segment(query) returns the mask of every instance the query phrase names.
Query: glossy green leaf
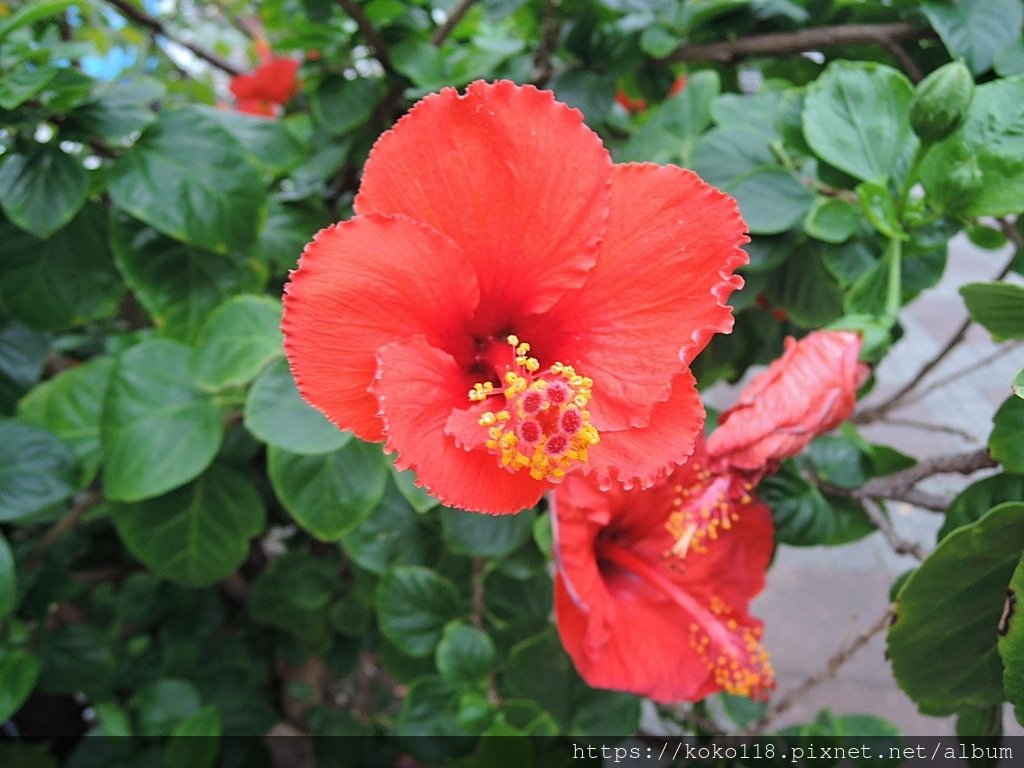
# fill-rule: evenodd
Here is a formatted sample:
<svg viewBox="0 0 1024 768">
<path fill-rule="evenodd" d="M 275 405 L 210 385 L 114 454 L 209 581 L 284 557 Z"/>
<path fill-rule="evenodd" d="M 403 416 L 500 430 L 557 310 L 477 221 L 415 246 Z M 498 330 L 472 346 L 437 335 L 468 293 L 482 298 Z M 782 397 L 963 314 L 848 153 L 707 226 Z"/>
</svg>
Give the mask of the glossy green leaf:
<svg viewBox="0 0 1024 768">
<path fill-rule="evenodd" d="M 283 340 L 280 330 L 281 306 L 279 301 L 265 296 L 244 295 L 229 299 L 212 314 L 200 335 L 191 362 L 192 377 L 202 387 L 213 390 L 246 384 L 252 380 L 269 361 L 283 354 Z"/>
<path fill-rule="evenodd" d="M 112 500 L 130 502 L 157 496 L 192 480 L 211 464 L 223 439 L 221 409 L 189 380 L 190 349 L 173 341 L 156 339 L 143 342 L 127 350 L 118 357 L 108 389 L 101 436 L 104 459 L 104 484 L 107 497 Z"/>
<path fill-rule="evenodd" d="M 1024 286 L 1001 282 L 979 283 L 981 282 L 963 284 L 959 289 L 972 319 L 986 328 L 996 342 L 1010 339 L 1024 339 Z"/>
<path fill-rule="evenodd" d="M 817 197 L 804 223 L 804 230 L 811 236 L 828 243 L 837 244 L 845 242 L 856 232 L 860 222 L 860 216 L 856 206 L 844 200 L 835 198 Z"/>
<path fill-rule="evenodd" d="M 998 626 L 998 650 L 1004 666 L 1003 683 L 1007 699 L 1014 705 L 1018 722 L 1024 725 L 1024 622 L 1021 618 L 1021 611 L 1024 611 L 1024 581 L 1024 557 L 1015 568 L 1006 592 Z"/>
<path fill-rule="evenodd" d="M 901 227 L 895 199 L 889 189 L 885 185 L 872 182 L 862 182 L 856 189 L 861 208 L 877 231 L 887 238 L 905 240 L 909 238 Z"/>
<path fill-rule="evenodd" d="M 580 110 L 583 114 L 588 124 L 594 125 L 607 119 L 613 105 L 615 96 L 614 78 L 606 74 L 575 68 L 566 71 L 553 80 L 551 86 L 558 100 Z"/>
<path fill-rule="evenodd" d="M 689 74 L 686 88 L 651 111 L 650 117 L 640 129 L 630 137 L 616 159 L 623 161 L 688 162 L 694 142 L 703 132 L 711 122 L 711 106 L 721 87 L 718 73 L 712 70 L 700 70 Z"/>
<path fill-rule="evenodd" d="M 0 321 L 0 374 L 19 387 L 27 389 L 36 383 L 42 374 L 50 347 L 50 339 L 48 335 L 30 328 L 16 321 L 4 322 Z"/>
<path fill-rule="evenodd" d="M 189 108 L 164 108 L 156 121 L 129 150 L 109 170 L 108 191 L 118 207 L 174 239 L 219 253 L 245 248 L 254 241 L 266 196 L 266 189 L 257 170 L 249 161 L 244 149 L 232 135 L 201 110 Z"/>
<path fill-rule="evenodd" d="M 976 522 L 992 507 L 1005 502 L 1014 501 L 1024 498 L 1024 475 L 1007 473 L 1002 473 L 984 478 L 972 484 L 959 493 L 947 509 L 945 521 L 937 536 L 940 540 L 959 527 Z"/>
<path fill-rule="evenodd" d="M 765 478 L 759 486 L 759 491 L 771 509 L 775 520 L 777 541 L 797 546 L 809 546 L 827 544 L 836 545 L 862 538 L 875 530 L 857 502 L 839 497 L 829 498 L 797 474 L 789 471 L 783 471 Z"/>
<path fill-rule="evenodd" d="M 100 206 L 87 205 L 72 222 L 43 242 L 5 222 L 0 222 L 0 239 L 3 243 L 3 259 L 0 263 L 0 300 L 10 313 L 32 327 L 50 330 L 60 330 L 115 313 L 123 290 L 107 241 L 107 216 Z"/>
<path fill-rule="evenodd" d="M 801 248 L 791 255 L 782 268 L 773 274 L 765 292 L 772 305 L 785 311 L 794 322 L 806 328 L 818 328 L 843 315 L 843 297 L 838 285 L 826 268 L 819 252 L 811 248 Z"/>
<path fill-rule="evenodd" d="M 40 672 L 39 659 L 29 651 L 19 650 L 0 650 L 0 720 L 4 721 L 19 710 L 34 688 Z"/>
<path fill-rule="evenodd" d="M 157 119 L 152 105 L 162 99 L 167 90 L 162 82 L 153 78 L 136 75 L 129 79 L 115 82 L 101 83 L 96 86 L 89 101 L 76 109 L 68 117 L 68 128 L 82 133 L 84 137 L 99 136 L 109 140 L 116 140 L 145 129 Z"/>
<path fill-rule="evenodd" d="M 12 420 L 0 420 L 0 522 L 14 521 L 42 511 L 69 498 L 76 488 L 76 467 L 74 457 L 64 443 L 44 429 Z"/>
<path fill-rule="evenodd" d="M 458 715 L 459 695 L 461 691 L 459 687 L 438 677 L 424 677 L 415 682 L 409 689 L 403 701 L 397 724 L 397 734 L 405 736 L 467 736 L 472 733 L 460 723 Z M 424 739 L 420 739 L 413 743 L 419 748 L 443 750 L 446 744 L 454 745 L 458 742 L 434 742 Z M 437 757 L 432 754 L 423 757 Z"/>
<path fill-rule="evenodd" d="M 382 499 L 389 476 L 389 463 L 382 455 L 379 447 L 353 438 L 340 448 L 328 453 L 312 455 L 294 454 L 272 445 L 268 451 L 268 470 L 275 492 L 285 508 L 300 526 L 321 541 L 336 541 L 368 515 Z"/>
<path fill-rule="evenodd" d="M 814 199 L 814 193 L 790 172 L 779 168 L 761 168 L 748 175 L 736 179 L 725 186 L 725 190 L 735 197 L 751 234 L 776 234 L 786 231 L 804 219 Z"/>
<path fill-rule="evenodd" d="M 184 585 L 194 587 L 207 585 L 230 574 L 243 562 L 249 549 L 249 540 L 264 530 L 265 512 L 261 498 L 252 483 L 242 474 L 226 467 L 215 465 L 191 483 L 166 495 L 133 504 L 115 504 L 112 509 L 114 524 L 127 549 L 157 575 Z"/>
<path fill-rule="evenodd" d="M 327 453 L 344 446 L 352 435 L 335 427 L 321 414 L 305 402 L 299 393 L 286 361 L 280 358 L 267 366 L 256 379 L 249 393 L 244 410 L 244 422 L 247 429 L 260 440 L 293 453 L 308 455 Z"/>
<path fill-rule="evenodd" d="M 926 715 L 951 715 L 966 706 L 980 707 L 1003 701 L 1003 669 L 997 648 L 996 630 L 1003 607 L 1006 589 L 1024 550 L 1024 503 L 1007 503 L 996 506 L 974 524 L 959 528 L 947 536 L 916 571 L 911 574 L 897 595 L 887 648 L 896 681 Z"/>
<path fill-rule="evenodd" d="M 993 430 L 989 438 L 989 452 L 991 457 L 1002 463 L 1004 471 L 1014 473 L 1024 473 L 1024 400 L 1011 395 L 1001 406 L 993 417 Z"/>
<path fill-rule="evenodd" d="M 235 111 L 203 107 L 201 113 L 215 122 L 231 134 L 241 147 L 252 164 L 261 169 L 270 177 L 278 176 L 296 167 L 305 159 L 307 148 L 296 132 L 289 129 L 289 122 L 282 120 L 269 120 Z"/>
<path fill-rule="evenodd" d="M 71 450 L 78 461 L 82 471 L 81 485 L 87 485 L 95 476 L 102 461 L 101 436 L 101 423 L 106 393 L 115 361 L 108 357 L 97 357 L 79 366 L 68 369 L 36 387 L 18 403 L 18 420 L 44 428 L 60 438 Z"/>
<path fill-rule="evenodd" d="M 493 643 L 486 633 L 475 627 L 462 622 L 453 622 L 444 628 L 443 634 L 435 652 L 436 666 L 443 679 L 453 683 L 474 683 L 485 679 L 496 659 L 496 650 Z"/>
<path fill-rule="evenodd" d="M 940 37 L 953 58 L 963 58 L 976 76 L 991 69 L 997 50 L 1020 39 L 1024 16 L 1024 6 L 1017 0 L 957 0 L 953 3 L 942 0 L 926 0 L 920 8 Z"/>
<path fill-rule="evenodd" d="M 217 254 L 178 242 L 163 236 L 155 230 L 121 216 L 114 219 L 111 228 L 111 245 L 114 250 L 118 267 L 139 301 L 152 318 L 155 326 L 165 335 L 176 340 L 193 343 L 212 314 L 229 296 L 261 287 L 265 274 L 262 265 L 235 255 Z"/>
<path fill-rule="evenodd" d="M 267 208 L 267 215 L 257 241 L 251 252 L 253 256 L 278 269 L 294 269 L 297 265 L 300 254 L 316 233 L 331 223 L 329 216 L 322 207 L 308 203 L 292 203 L 272 197 Z"/>
<path fill-rule="evenodd" d="M 769 145 L 769 138 L 756 128 L 745 123 L 718 126 L 700 136 L 694 143 L 690 165 L 700 176 L 711 184 L 723 186 L 741 177 L 751 174 L 760 169 L 776 169 L 776 159 Z"/>
<path fill-rule="evenodd" d="M 1024 73 L 1024 39 L 1020 39 L 1014 43 L 1003 47 L 996 54 L 994 62 L 994 67 L 997 74 L 1002 77 L 1007 77 Z"/>
<path fill-rule="evenodd" d="M 38 145 L 27 154 L 18 153 L 7 155 L 0 166 L 0 206 L 8 218 L 16 225 L 41 239 L 47 238 L 70 221 L 86 201 L 88 190 L 88 176 L 80 161 L 64 152 L 54 143 Z"/>
<path fill-rule="evenodd" d="M 381 576 L 394 565 L 426 565 L 438 551 L 438 538 L 430 528 L 429 520 L 417 513 L 398 489 L 394 481 L 387 485 L 379 505 L 373 514 L 343 536 L 342 542 L 346 554 L 363 568 Z"/>
<path fill-rule="evenodd" d="M 424 513 L 438 506 L 440 502 L 432 496 L 423 488 L 417 485 L 415 473 L 409 469 L 398 471 L 392 463 L 391 470 L 395 486 L 412 508 L 418 513 Z"/>
<path fill-rule="evenodd" d="M 327 131 L 333 135 L 340 136 L 348 133 L 365 122 L 373 112 L 386 90 L 383 80 L 363 77 L 349 80 L 339 75 L 330 75 L 324 79 L 315 93 L 312 104 L 314 118 Z"/>
<path fill-rule="evenodd" d="M 494 558 L 507 556 L 529 539 L 536 514 L 532 509 L 513 515 L 485 515 L 442 507 L 441 514 L 442 529 L 445 542 L 452 551 L 471 556 Z"/>
<path fill-rule="evenodd" d="M 13 554 L 1 531 L 0 534 L 0 622 L 15 610 L 17 599 L 17 589 L 16 566 Z"/>
<path fill-rule="evenodd" d="M 830 164 L 864 181 L 882 181 L 891 175 L 899 159 L 916 141 L 909 124 L 908 110 L 914 89 L 905 76 L 893 68 L 869 62 L 834 61 L 823 74 L 808 87 L 803 116 L 804 133 L 808 143 L 817 155 Z"/>
<path fill-rule="evenodd" d="M 448 580 L 427 568 L 415 566 L 399 566 L 385 575 L 379 583 L 376 595 L 376 608 L 381 631 L 396 647 L 409 656 L 424 657 L 432 654 L 441 637 L 444 626 L 465 611 L 455 586 Z"/>
</svg>

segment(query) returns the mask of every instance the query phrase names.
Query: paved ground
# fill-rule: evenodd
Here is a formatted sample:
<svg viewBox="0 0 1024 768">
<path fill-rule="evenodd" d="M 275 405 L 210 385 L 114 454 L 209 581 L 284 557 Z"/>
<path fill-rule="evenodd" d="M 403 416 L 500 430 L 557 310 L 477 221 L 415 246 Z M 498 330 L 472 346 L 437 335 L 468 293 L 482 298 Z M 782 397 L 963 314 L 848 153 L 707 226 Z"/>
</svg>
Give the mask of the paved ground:
<svg viewBox="0 0 1024 768">
<path fill-rule="evenodd" d="M 911 558 L 894 554 L 879 533 L 860 542 L 839 548 L 804 548 L 782 547 L 768 576 L 767 591 L 754 603 L 754 613 L 766 621 L 765 642 L 772 654 L 778 677 L 778 692 L 786 692 L 823 668 L 831 654 L 874 623 L 886 608 L 889 587 L 895 578 L 915 563 Z M 1009 382 L 1024 365 L 1024 348 L 1008 347 L 992 361 L 985 363 L 998 348 L 982 328 L 973 327 L 967 339 L 926 381 L 937 381 L 957 372 L 952 381 L 894 415 L 904 419 L 951 425 L 965 432 L 965 436 L 931 432 L 903 425 L 879 424 L 863 428 L 871 441 L 888 444 L 920 459 L 983 446 L 991 426 L 991 415 L 1009 392 Z M 980 251 L 960 237 L 953 244 L 944 281 L 914 302 L 903 317 L 906 333 L 877 371 L 878 385 L 866 403 L 877 402 L 906 381 L 953 335 L 966 313 L 956 288 L 965 281 L 992 279 L 1011 256 L 1009 248 L 996 252 Z M 908 736 L 953 734 L 953 720 L 923 717 L 895 684 L 884 656 L 884 634 L 878 635 L 842 668 L 836 678 L 814 689 L 777 722 L 783 724 L 808 721 L 825 706 L 837 713 L 874 712 L 891 720 Z M 900 505 L 892 508 L 899 533 L 931 547 L 942 517 L 936 513 Z M 933 492 L 952 493 L 967 482 L 958 476 L 941 476 L 924 486 Z M 714 405 L 727 406 L 733 397 L 727 388 L 714 388 L 710 398 Z M 1006 719 L 1009 733 L 1024 734 L 1008 711 Z"/>
</svg>

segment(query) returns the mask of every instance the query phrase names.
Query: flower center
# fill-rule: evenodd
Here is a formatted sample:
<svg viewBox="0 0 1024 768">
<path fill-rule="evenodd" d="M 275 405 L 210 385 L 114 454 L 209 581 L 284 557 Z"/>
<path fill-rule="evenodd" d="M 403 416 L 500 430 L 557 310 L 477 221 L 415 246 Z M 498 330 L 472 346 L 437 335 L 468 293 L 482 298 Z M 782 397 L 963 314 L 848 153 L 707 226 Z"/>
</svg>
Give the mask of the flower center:
<svg viewBox="0 0 1024 768">
<path fill-rule="evenodd" d="M 485 412 L 477 422 L 488 429 L 487 448 L 497 455 L 502 465 L 512 471 L 527 470 L 533 479 L 554 482 L 561 480 L 573 467 L 588 461 L 588 449 L 599 442 L 599 433 L 591 423 L 587 406 L 591 397 L 592 379 L 577 374 L 573 367 L 557 362 L 543 371 L 538 360 L 529 356 L 530 345 L 511 334 L 506 340 L 514 352 L 514 364 L 503 374 L 504 388 L 496 388 L 492 382 L 477 383 L 469 393 L 469 400 L 482 403 L 492 396 L 503 395 L 505 399 L 504 408 Z"/>
<path fill-rule="evenodd" d="M 707 542 L 716 540 L 722 531 L 728 531 L 738 519 L 740 510 L 753 502 L 752 484 L 731 476 L 715 476 L 696 463 L 693 467 L 696 479 L 691 485 L 677 484 L 670 514 L 665 528 L 676 542 L 665 556 L 684 560 L 689 551 L 702 553 L 707 551 Z"/>
</svg>

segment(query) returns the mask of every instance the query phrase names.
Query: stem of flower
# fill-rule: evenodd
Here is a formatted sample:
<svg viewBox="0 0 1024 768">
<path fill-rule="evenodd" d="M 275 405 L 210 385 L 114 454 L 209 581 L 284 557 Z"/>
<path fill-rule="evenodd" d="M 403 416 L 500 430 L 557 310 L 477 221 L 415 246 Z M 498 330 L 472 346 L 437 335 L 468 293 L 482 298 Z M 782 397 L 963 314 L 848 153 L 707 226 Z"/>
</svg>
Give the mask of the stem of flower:
<svg viewBox="0 0 1024 768">
<path fill-rule="evenodd" d="M 901 249 L 901 241 L 897 238 L 889 238 L 886 256 L 888 260 L 888 269 L 887 292 L 885 310 L 885 318 L 890 325 L 895 323 L 900 309 L 902 296 Z"/>
</svg>

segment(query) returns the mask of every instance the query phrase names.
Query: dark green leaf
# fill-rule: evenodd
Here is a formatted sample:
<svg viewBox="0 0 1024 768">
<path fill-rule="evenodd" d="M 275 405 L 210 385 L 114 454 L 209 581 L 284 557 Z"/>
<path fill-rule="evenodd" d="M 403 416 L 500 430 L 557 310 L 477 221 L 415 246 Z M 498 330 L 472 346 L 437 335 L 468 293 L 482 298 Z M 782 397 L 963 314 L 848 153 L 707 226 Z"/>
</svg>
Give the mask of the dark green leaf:
<svg viewBox="0 0 1024 768">
<path fill-rule="evenodd" d="M 200 108 L 201 113 L 215 122 L 230 133 L 237 141 L 252 163 L 263 170 L 272 178 L 295 168 L 304 160 L 308 148 L 294 130 L 290 130 L 288 120 L 269 120 L 235 111 L 210 108 Z"/>
<path fill-rule="evenodd" d="M 1021 613 L 1024 609 L 1024 567 L 1024 557 L 1015 568 L 1005 595 L 1000 621 L 997 630 L 999 634 L 998 650 L 1004 666 L 1003 683 L 1007 699 L 1014 705 L 1018 722 L 1024 725 L 1024 622 L 1021 618 Z"/>
<path fill-rule="evenodd" d="M 437 538 L 424 518 L 420 517 L 392 482 L 388 484 L 380 504 L 373 514 L 343 536 L 343 544 L 346 554 L 362 567 L 378 575 L 397 565 L 423 565 L 429 562 L 437 549 Z"/>
<path fill-rule="evenodd" d="M 1007 503 L 995 507 L 974 523 L 951 532 L 907 580 L 895 600 L 895 617 L 888 634 L 888 651 L 896 681 L 926 715 L 950 715 L 966 707 L 984 707 L 1003 701 L 1003 670 L 996 643 L 996 630 L 1003 607 L 1006 588 L 1021 557 L 1024 538 L 1024 503 Z"/>
<path fill-rule="evenodd" d="M 474 683 L 485 679 L 496 659 L 496 651 L 493 643 L 485 632 L 463 622 L 453 622 L 446 627 L 436 649 L 435 656 L 437 669 L 443 678 L 452 683 Z"/>
<path fill-rule="evenodd" d="M 366 517 L 377 505 L 383 496 L 389 475 L 389 464 L 382 455 L 379 447 L 353 438 L 340 448 L 326 454 L 306 455 L 294 454 L 272 445 L 268 451 L 268 470 L 275 492 L 285 508 L 300 526 L 321 541 L 336 541 Z"/>
<path fill-rule="evenodd" d="M 779 168 L 761 168 L 748 175 L 736 179 L 725 186 L 725 190 L 735 197 L 751 234 L 776 234 L 786 231 L 804 219 L 814 199 L 814 193 L 790 172 Z"/>
<path fill-rule="evenodd" d="M 1 531 L 0 533 L 0 621 L 4 620 L 14 610 L 17 600 L 16 568 L 13 554 Z"/>
<path fill-rule="evenodd" d="M 287 363 L 284 359 L 279 359 L 267 366 L 257 378 L 250 391 L 244 408 L 244 421 L 246 428 L 262 441 L 294 453 L 306 455 L 325 453 L 336 450 L 347 443 L 352 435 L 335 427 L 322 415 L 303 400 L 297 389 Z"/>
<path fill-rule="evenodd" d="M 836 61 L 830 64 L 823 75 L 808 87 L 803 116 L 804 133 L 808 143 L 817 155 L 830 164 L 864 181 L 882 181 L 890 176 L 898 160 L 916 141 L 909 124 L 908 110 L 913 94 L 913 86 L 899 71 L 886 66 L 869 62 Z"/>
<path fill-rule="evenodd" d="M 201 110 L 188 108 L 163 109 L 155 123 L 109 170 L 108 191 L 117 206 L 172 238 L 219 253 L 245 248 L 254 241 L 266 195 L 266 189 L 256 168 L 251 165 L 244 149 L 232 135 Z"/>
<path fill-rule="evenodd" d="M 363 77 L 349 80 L 339 75 L 330 75 L 324 79 L 315 93 L 312 104 L 313 116 L 324 129 L 333 135 L 340 136 L 350 132 L 367 121 L 372 114 L 378 102 L 384 96 L 385 88 L 383 80 Z M 402 59 L 399 55 L 396 68 Z"/>
<path fill-rule="evenodd" d="M 20 420 L 46 429 L 61 439 L 71 450 L 77 459 L 82 470 L 82 486 L 86 485 L 95 477 L 102 460 L 100 431 L 105 398 L 114 363 L 110 357 L 99 357 L 79 366 L 68 369 L 33 389 L 18 405 L 18 416 Z"/>
<path fill-rule="evenodd" d="M 306 203 L 292 203 L 271 197 L 267 210 L 267 216 L 256 244 L 251 252 L 253 256 L 279 269 L 294 269 L 304 248 L 318 231 L 331 223 L 324 208 Z"/>
<path fill-rule="evenodd" d="M 776 526 L 776 537 L 779 542 L 799 546 L 808 546 L 826 544 L 839 544 L 858 539 L 872 532 L 874 528 L 857 502 L 847 499 L 825 497 L 820 491 L 794 472 L 783 471 L 762 480 L 759 491 L 772 510 Z"/>
<path fill-rule="evenodd" d="M 993 417 L 993 430 L 989 439 L 989 452 L 991 457 L 1002 463 L 1005 472 L 1024 473 L 1024 400 L 1011 395 L 1001 406 Z"/>
<path fill-rule="evenodd" d="M 5 721 L 12 715 L 17 712 L 34 688 L 40 672 L 39 658 L 27 651 L 18 649 L 8 651 L 0 650 L 0 721 Z"/>
<path fill-rule="evenodd" d="M 452 551 L 471 556 L 497 558 L 509 555 L 529 538 L 536 514 L 532 509 L 515 515 L 506 515 L 494 516 L 443 508 L 441 512 L 442 529 L 445 541 Z"/>
<path fill-rule="evenodd" d="M 112 500 L 131 502 L 156 496 L 192 480 L 210 465 L 221 444 L 223 433 L 220 408 L 190 382 L 188 368 L 191 351 L 183 345 L 167 340 L 154 339 L 143 342 L 122 353 L 117 360 L 109 385 L 101 434 L 104 459 L 104 484 L 107 497 Z"/>
<path fill-rule="evenodd" d="M 100 206 L 87 205 L 72 222 L 45 241 L 40 241 L 5 222 L 0 223 L 0 239 L 3 243 L 4 257 L 0 267 L 0 299 L 9 312 L 30 326 L 52 330 L 60 330 L 94 319 L 111 315 L 116 309 L 123 290 L 107 241 L 107 216 Z"/>
<path fill-rule="evenodd" d="M 169 736 L 177 725 L 200 710 L 200 699 L 198 690 L 190 681 L 176 679 L 161 679 L 138 690 L 129 702 L 129 707 L 136 712 L 141 734 L 147 736 Z"/>
<path fill-rule="evenodd" d="M 615 90 L 614 80 L 609 75 L 588 71 L 584 69 L 572 69 L 561 74 L 552 82 L 551 87 L 559 100 L 581 111 L 589 124 L 594 125 L 607 119 L 614 102 Z"/>
<path fill-rule="evenodd" d="M 47 238 L 70 221 L 85 203 L 88 191 L 88 176 L 81 162 L 60 150 L 56 143 L 38 145 L 28 154 L 9 154 L 0 167 L 0 206 L 13 223 L 41 239 Z"/>
<path fill-rule="evenodd" d="M 245 384 L 252 380 L 268 362 L 283 353 L 283 341 L 280 330 L 281 306 L 277 300 L 264 296 L 245 295 L 229 299 L 212 314 L 199 337 L 198 348 L 192 356 L 191 365 L 192 376 L 199 385 L 211 391 Z"/>
<path fill-rule="evenodd" d="M 975 482 L 962 491 L 952 502 L 946 512 L 946 519 L 936 537 L 941 540 L 955 529 L 975 522 L 994 506 L 1006 502 L 1024 499 L 1024 475 L 1001 473 Z"/>
<path fill-rule="evenodd" d="M 404 736 L 466 736 L 472 733 L 460 724 L 458 716 L 458 708 L 460 688 L 437 677 L 426 677 L 419 680 L 410 687 L 403 702 L 398 718 L 397 733 Z M 421 748 L 442 748 L 454 745 L 451 741 L 437 743 L 422 739 L 415 742 Z"/>
<path fill-rule="evenodd" d="M 336 596 L 338 585 L 337 568 L 329 562 L 315 558 L 301 551 L 291 551 L 273 561 L 260 575 L 253 586 L 249 608 L 250 615 L 255 622 L 281 629 L 294 637 L 302 647 L 322 653 L 329 647 L 331 639 L 330 605 Z"/>
<path fill-rule="evenodd" d="M 20 106 L 40 92 L 56 74 L 57 70 L 51 66 L 40 66 L 32 69 L 25 68 L 6 73 L 4 78 L 0 82 L 0 107 L 6 110 L 13 110 Z"/>
<path fill-rule="evenodd" d="M 842 293 L 835 281 L 825 268 L 820 253 L 811 248 L 802 248 L 792 254 L 783 267 L 774 274 L 765 292 L 770 302 L 775 306 L 786 311 L 793 321 L 806 328 L 818 328 L 843 315 Z"/>
<path fill-rule="evenodd" d="M 101 700 L 108 697 L 112 692 L 117 671 L 117 661 L 111 636 L 91 625 L 82 623 L 63 627 L 46 636 L 40 648 L 42 667 L 39 683 L 40 689 L 49 693 L 71 694 L 82 692 L 95 699 Z"/>
<path fill-rule="evenodd" d="M 448 84 L 449 79 L 444 55 L 438 47 L 421 40 L 406 40 L 391 49 L 390 54 L 392 63 L 396 70 L 407 77 L 418 87 L 425 90 L 433 90 Z M 345 104 L 343 83 L 335 83 L 328 94 L 334 103 Z M 325 120 L 329 112 L 320 110 Z M 347 122 L 352 119 L 343 113 Z M 354 109 L 362 109 L 361 104 Z M 329 101 L 328 110 L 332 106 Z M 359 88 L 366 88 L 365 84 Z"/>
<path fill-rule="evenodd" d="M 151 316 L 156 327 L 167 337 L 190 343 L 195 340 L 211 314 L 227 298 L 235 294 L 259 288 L 265 276 L 260 265 L 237 255 L 221 255 L 189 246 L 163 236 L 156 231 L 122 216 L 113 219 L 110 240 L 120 269 L 139 301 Z"/>
<path fill-rule="evenodd" d="M 440 502 L 429 494 L 426 490 L 416 484 L 416 477 L 415 472 L 409 469 L 398 471 L 392 463 L 391 470 L 395 486 L 412 508 L 418 513 L 424 513 L 438 506 Z"/>
<path fill-rule="evenodd" d="M 222 728 L 220 714 L 217 708 L 209 706 L 198 710 L 179 721 L 173 730 L 165 752 L 165 764 L 167 768 L 212 768 L 216 766 L 221 744 L 220 739 Z"/>
<path fill-rule="evenodd" d="M 963 58 L 976 76 L 991 69 L 997 50 L 1019 40 L 1024 19 L 1024 6 L 1017 0 L 958 0 L 951 2 L 940 0 L 928 0 L 922 4 L 921 9 L 946 46 L 953 58 Z"/>
<path fill-rule="evenodd" d="M 128 550 L 159 576 L 192 587 L 210 584 L 230 574 L 243 562 L 249 549 L 249 540 L 263 531 L 265 523 L 265 512 L 261 498 L 252 483 L 234 469 L 213 465 L 208 471 L 191 483 L 166 495 L 133 504 L 113 505 L 113 520 L 118 533 Z"/>
<path fill-rule="evenodd" d="M 888 188 L 883 184 L 872 182 L 864 182 L 857 186 L 857 193 L 861 208 L 873 226 L 885 237 L 905 240 L 909 237 L 902 230 L 897 209 L 896 202 Z"/>
<path fill-rule="evenodd" d="M 66 446 L 52 434 L 41 428 L 11 420 L 0 420 L 0 522 L 12 521 L 40 512 L 69 498 L 76 488 L 76 468 L 74 458 Z"/>
<path fill-rule="evenodd" d="M 378 586 L 376 597 L 377 614 L 382 633 L 404 653 L 416 657 L 425 657 L 434 652 L 446 624 L 462 614 L 463 607 L 455 586 L 449 581 L 429 569 L 417 566 L 399 566 L 385 575 Z"/>
<path fill-rule="evenodd" d="M 68 117 L 68 127 L 79 130 L 85 138 L 98 136 L 111 140 L 120 139 L 136 131 L 141 131 L 155 121 L 156 117 L 151 105 L 163 98 L 167 90 L 161 81 L 144 76 L 135 76 L 126 80 L 96 85 L 90 100 L 72 112 Z"/>
<path fill-rule="evenodd" d="M 997 74 L 1002 77 L 1007 77 L 1024 73 L 1024 38 L 1000 49 L 996 54 L 994 63 L 994 67 Z"/>
<path fill-rule="evenodd" d="M 995 341 L 1024 338 L 1024 287 L 1012 283 L 994 282 L 992 283 L 969 283 L 961 286 L 960 290 L 972 319 L 985 327 L 992 335 Z"/>
<path fill-rule="evenodd" d="M 50 347 L 50 337 L 15 321 L 0 325 L 0 373 L 19 387 L 27 389 L 38 381 L 42 373 Z"/>
</svg>

